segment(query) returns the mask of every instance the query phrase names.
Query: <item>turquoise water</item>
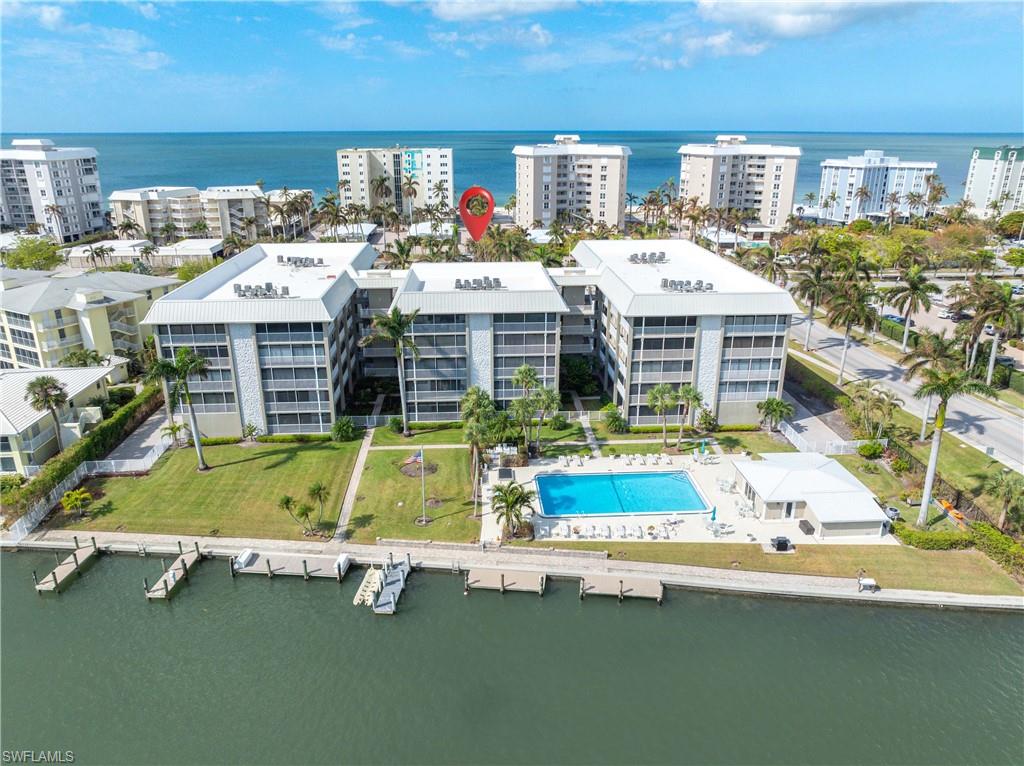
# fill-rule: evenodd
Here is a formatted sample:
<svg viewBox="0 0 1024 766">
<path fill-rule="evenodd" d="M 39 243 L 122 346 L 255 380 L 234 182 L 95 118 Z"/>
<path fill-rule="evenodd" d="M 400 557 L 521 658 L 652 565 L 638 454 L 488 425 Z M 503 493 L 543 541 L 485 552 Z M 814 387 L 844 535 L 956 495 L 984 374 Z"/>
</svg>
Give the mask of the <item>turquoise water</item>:
<svg viewBox="0 0 1024 766">
<path fill-rule="evenodd" d="M 354 570 L 343 582 L 228 575 L 226 561 L 205 561 L 173 602 L 148 604 L 141 590 L 144 575 L 152 581 L 160 566 L 154 558 L 104 557 L 62 596 L 42 598 L 32 590 L 31 570 L 46 571 L 51 554 L 0 554 L 0 748 L 74 750 L 77 764 L 516 764 L 1018 764 L 1024 761 L 1024 620 L 1017 616 L 952 611 L 881 608 L 721 596 L 669 590 L 664 605 L 593 597 L 580 603 L 574 581 L 550 581 L 547 596 L 477 592 L 464 598 L 459 576 L 412 574 L 397 617 L 378 617 L 351 603 L 362 574 Z"/>
<path fill-rule="evenodd" d="M 478 183 L 490 189 L 500 204 L 514 191 L 514 164 L 511 152 L 513 145 L 551 141 L 555 133 L 574 132 L 568 128 L 537 131 L 415 132 L 404 131 L 346 132 L 0 134 L 2 144 L 19 137 L 46 137 L 59 144 L 92 146 L 98 149 L 102 188 L 106 194 L 118 189 L 155 185 L 189 185 L 204 188 L 211 185 L 252 183 L 262 177 L 268 187 L 311 188 L 318 194 L 337 183 L 336 149 L 344 147 L 392 145 L 451 146 L 455 152 L 455 177 L 457 190 Z M 958 134 L 745 132 L 751 142 L 799 145 L 803 150 L 797 185 L 797 198 L 809 191 L 818 191 L 821 160 L 861 153 L 866 149 L 881 149 L 906 159 L 934 160 L 954 200 L 960 198 L 973 146 L 1024 142 L 1019 134 Z M 639 195 L 679 175 L 678 148 L 683 143 L 712 141 L 718 133 L 745 133 L 743 126 L 725 126 L 715 131 L 577 131 L 586 141 L 622 143 L 632 147 L 627 188 Z"/>
<path fill-rule="evenodd" d="M 548 517 L 693 512 L 709 510 L 686 472 L 638 472 L 633 473 L 564 475 L 560 474 L 541 474 L 536 477 L 543 515 Z"/>
</svg>

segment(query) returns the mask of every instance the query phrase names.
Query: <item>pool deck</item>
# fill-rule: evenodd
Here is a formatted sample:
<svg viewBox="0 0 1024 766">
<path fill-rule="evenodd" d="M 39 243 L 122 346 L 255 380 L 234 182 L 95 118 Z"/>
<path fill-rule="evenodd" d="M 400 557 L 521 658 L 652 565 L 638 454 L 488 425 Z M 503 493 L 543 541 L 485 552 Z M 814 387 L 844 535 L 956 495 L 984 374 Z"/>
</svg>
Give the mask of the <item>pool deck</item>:
<svg viewBox="0 0 1024 766">
<path fill-rule="evenodd" d="M 584 459 L 582 467 L 574 460 L 568 469 L 557 459 L 534 460 L 530 466 L 514 469 L 515 480 L 536 490 L 535 477 L 539 474 L 560 474 L 573 475 L 602 473 L 673 472 L 686 471 L 698 491 L 715 511 L 716 531 L 711 525 L 711 513 L 689 512 L 662 514 L 593 514 L 571 517 L 546 517 L 540 514 L 541 506 L 539 498 L 536 503 L 537 514 L 531 517 L 536 539 L 554 544 L 568 540 L 686 542 L 768 543 L 772 537 L 786 536 L 796 545 L 900 545 L 892 535 L 821 538 L 806 534 L 799 526 L 800 519 L 766 520 L 740 514 L 741 495 L 721 488 L 719 482 L 731 485 L 736 475 L 734 464 L 750 458 L 730 455 L 713 455 L 714 464 L 697 464 L 690 455 L 671 456 L 671 464 L 654 464 L 649 454 L 640 461 L 628 462 L 625 456 Z M 498 543 L 502 532 L 490 509 L 489 492 L 485 492 L 481 539 Z M 491 470 L 487 478 L 488 489 L 499 482 L 496 470 Z"/>
</svg>

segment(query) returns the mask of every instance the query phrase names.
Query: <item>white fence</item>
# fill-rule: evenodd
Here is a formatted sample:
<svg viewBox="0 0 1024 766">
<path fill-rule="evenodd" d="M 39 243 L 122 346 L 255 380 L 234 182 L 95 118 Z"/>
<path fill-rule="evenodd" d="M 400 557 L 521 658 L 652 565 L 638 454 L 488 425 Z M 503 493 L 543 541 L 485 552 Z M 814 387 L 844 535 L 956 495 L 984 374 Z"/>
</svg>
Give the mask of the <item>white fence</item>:
<svg viewBox="0 0 1024 766">
<path fill-rule="evenodd" d="M 460 422 L 461 416 L 457 413 L 422 413 L 415 416 L 410 412 L 409 418 L 410 422 L 422 423 L 439 422 Z M 368 428 L 387 426 L 392 418 L 402 416 L 398 415 L 384 415 L 370 416 L 351 415 L 350 418 L 355 426 Z M 574 422 L 578 421 L 588 413 L 579 411 L 560 411 L 556 414 L 562 415 L 567 421 Z M 545 423 L 549 422 L 551 415 L 545 419 Z M 593 417 L 599 413 L 589 413 Z"/>
<path fill-rule="evenodd" d="M 74 488 L 87 478 L 98 475 L 143 473 L 149 470 L 173 442 L 170 438 L 164 437 L 147 454 L 138 459 L 89 461 L 83 462 L 68 476 L 60 482 L 43 498 L 35 503 L 4 532 L 0 541 L 5 544 L 16 544 L 31 532 L 60 500 L 64 493 Z"/>
<path fill-rule="evenodd" d="M 802 436 L 787 422 L 783 421 L 780 425 L 779 430 L 800 452 L 815 452 L 827 455 L 845 455 L 856 454 L 860 446 L 876 441 L 884 447 L 888 445 L 888 439 L 870 440 L 830 440 L 822 442 L 811 441 Z"/>
</svg>

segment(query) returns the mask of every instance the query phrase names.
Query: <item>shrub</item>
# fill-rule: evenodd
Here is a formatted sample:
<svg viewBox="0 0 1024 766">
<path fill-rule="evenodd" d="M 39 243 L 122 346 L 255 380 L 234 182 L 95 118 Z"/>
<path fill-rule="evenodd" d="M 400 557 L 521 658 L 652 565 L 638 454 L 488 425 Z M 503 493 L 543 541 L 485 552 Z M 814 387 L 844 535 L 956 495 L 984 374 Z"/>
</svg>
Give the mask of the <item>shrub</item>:
<svg viewBox="0 0 1024 766">
<path fill-rule="evenodd" d="M 890 466 L 894 474 L 898 476 L 909 471 L 911 467 L 909 461 L 900 457 L 901 458 L 896 458 L 891 462 Z"/>
<path fill-rule="evenodd" d="M 0 476 L 0 491 L 6 493 L 11 491 L 17 489 L 24 484 L 26 480 L 25 477 L 20 474 L 8 474 Z"/>
<path fill-rule="evenodd" d="M 136 395 L 134 387 L 130 386 L 118 386 L 108 388 L 107 393 L 109 401 L 117 408 L 125 405 L 133 399 Z"/>
<path fill-rule="evenodd" d="M 340 416 L 334 423 L 331 430 L 331 439 L 336 442 L 350 441 L 356 439 L 361 429 L 357 428 L 351 418 L 347 416 Z"/>
<path fill-rule="evenodd" d="M 711 432 L 721 430 L 716 417 L 708 408 L 702 408 L 697 418 L 697 425 L 700 430 L 706 432 Z"/>
<path fill-rule="evenodd" d="M 557 413 L 549 419 L 549 424 L 552 430 L 559 431 L 565 430 L 569 428 L 569 422 L 561 413 Z"/>
<path fill-rule="evenodd" d="M 409 422 L 410 431 L 421 430 L 434 430 L 461 429 L 464 424 L 460 421 L 443 421 L 435 422 L 426 421 L 422 422 Z"/>
<path fill-rule="evenodd" d="M 949 550 L 970 548 L 974 543 L 972 536 L 964 532 L 948 531 L 924 531 L 897 521 L 893 526 L 893 534 L 903 543 L 912 547 L 925 550 Z"/>
<path fill-rule="evenodd" d="M 404 426 L 402 417 L 398 416 L 392 416 L 388 422 L 388 427 L 394 434 L 402 434 L 404 431 Z"/>
<path fill-rule="evenodd" d="M 880 442 L 874 441 L 870 441 L 870 442 L 860 445 L 857 450 L 858 454 L 862 457 L 869 460 L 878 460 L 884 453 L 884 447 Z"/>
<path fill-rule="evenodd" d="M 725 424 L 719 426 L 718 431 L 721 432 L 757 432 L 761 430 L 761 426 L 758 424 Z"/>
<path fill-rule="evenodd" d="M 242 440 L 242 437 L 230 436 L 223 436 L 221 437 L 201 437 L 200 442 L 203 447 L 239 444 Z M 188 446 L 194 446 L 194 442 L 192 438 L 188 438 Z"/>
<path fill-rule="evenodd" d="M 256 441 L 262 443 L 300 443 L 323 442 L 331 440 L 331 434 L 317 433 L 311 434 L 277 434 L 261 435 L 256 438 Z"/>
<path fill-rule="evenodd" d="M 1024 546 L 1005 535 L 991 525 L 981 522 L 976 522 L 971 524 L 970 532 L 974 545 L 1009 572 L 1019 577 L 1024 576 Z"/>
<path fill-rule="evenodd" d="M 868 219 L 857 219 L 848 224 L 847 228 L 851 233 L 858 234 L 866 233 L 873 230 L 873 225 Z"/>
<path fill-rule="evenodd" d="M 613 403 L 610 403 L 601 408 L 603 420 L 611 433 L 625 433 L 629 431 L 628 423 L 617 406 Z"/>
<path fill-rule="evenodd" d="M 1008 238 L 1015 238 L 1019 235 L 1024 217 L 1024 211 L 1013 211 L 999 219 L 996 225 L 996 229 L 1001 236 Z"/>
</svg>

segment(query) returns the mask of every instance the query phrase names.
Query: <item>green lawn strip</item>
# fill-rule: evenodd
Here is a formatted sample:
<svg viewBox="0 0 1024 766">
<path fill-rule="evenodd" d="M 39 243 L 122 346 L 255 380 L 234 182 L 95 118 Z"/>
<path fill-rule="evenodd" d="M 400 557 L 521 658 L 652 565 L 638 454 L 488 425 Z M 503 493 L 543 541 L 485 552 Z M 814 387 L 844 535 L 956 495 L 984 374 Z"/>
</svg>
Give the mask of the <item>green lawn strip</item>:
<svg viewBox="0 0 1024 766">
<path fill-rule="evenodd" d="M 402 474 L 399 469 L 405 459 L 416 451 L 411 449 L 408 455 L 398 451 L 369 452 L 357 492 L 357 497 L 349 526 L 349 534 L 354 542 L 373 543 L 376 537 L 397 539 L 436 540 L 470 542 L 479 539 L 480 521 L 469 518 L 474 509 L 471 500 L 470 457 L 468 451 L 445 449 L 425 452 L 426 464 L 436 464 L 438 471 L 425 476 L 427 498 L 441 501 L 440 507 L 427 507 L 427 514 L 434 521 L 423 528 L 414 523 L 421 513 L 421 480 L 418 473 L 412 477 Z"/>
<path fill-rule="evenodd" d="M 293 496 L 299 504 L 307 502 L 319 507 L 305 496 L 309 486 L 319 480 L 328 486 L 330 492 L 321 529 L 333 532 L 359 447 L 359 442 L 336 444 L 328 442 L 312 444 L 261 444 L 250 446 L 216 446 L 203 449 L 211 471 L 197 473 L 194 450 L 181 448 L 169 451 L 146 476 L 95 478 L 85 485 L 95 498 L 88 519 L 72 521 L 59 512 L 49 525 L 84 531 L 90 530 L 301 539 L 301 528 L 277 507 L 278 499 L 285 494 Z"/>
<path fill-rule="evenodd" d="M 612 559 L 688 565 L 728 569 L 855 578 L 861 567 L 884 588 L 942 591 L 992 595 L 1020 595 L 1023 589 L 994 562 L 978 551 L 929 551 L 900 546 L 870 545 L 800 545 L 796 554 L 788 556 L 765 554 L 757 544 L 731 543 L 638 543 L 603 541 L 559 541 L 556 547 L 608 551 Z"/>
<path fill-rule="evenodd" d="M 637 433 L 630 432 L 622 433 L 613 433 L 609 431 L 606 424 L 602 421 L 596 421 L 592 418 L 591 423 L 591 427 L 599 441 L 615 440 L 616 441 L 637 439 L 641 440 L 650 439 L 661 439 L 661 431 Z M 668 430 L 670 435 L 674 432 L 671 425 Z"/>
<path fill-rule="evenodd" d="M 713 435 L 722 449 L 725 453 L 739 453 L 747 451 L 757 454 L 768 452 L 793 452 L 797 449 L 784 438 L 781 434 L 764 432 L 720 432 Z"/>
<path fill-rule="evenodd" d="M 577 441 L 582 442 L 586 441 L 586 437 L 582 425 L 578 422 L 571 422 L 567 424 L 567 428 L 560 430 L 553 429 L 547 421 L 541 429 L 541 439 L 545 442 Z M 533 434 L 532 438 L 536 439 L 536 426 L 534 426 Z"/>
<path fill-rule="evenodd" d="M 601 396 L 599 397 L 580 397 L 580 401 L 585 411 L 590 412 L 598 412 L 611 400 L 606 396 Z"/>
<path fill-rule="evenodd" d="M 545 458 L 559 457 L 563 455 L 578 455 L 585 456 L 591 454 L 590 448 L 582 444 L 560 443 L 544 445 L 542 451 L 542 457 Z"/>
<path fill-rule="evenodd" d="M 394 446 L 440 444 L 458 444 L 463 443 L 463 428 L 437 428 L 418 430 L 414 431 L 410 437 L 406 437 L 399 433 L 397 434 L 386 426 L 375 428 L 372 446 Z"/>
<path fill-rule="evenodd" d="M 655 443 L 610 444 L 601 444 L 602 454 L 607 457 L 617 454 L 621 455 L 646 454 L 659 454 L 664 451 L 660 440 Z M 674 448 L 674 442 L 670 441 L 669 446 Z"/>
</svg>

